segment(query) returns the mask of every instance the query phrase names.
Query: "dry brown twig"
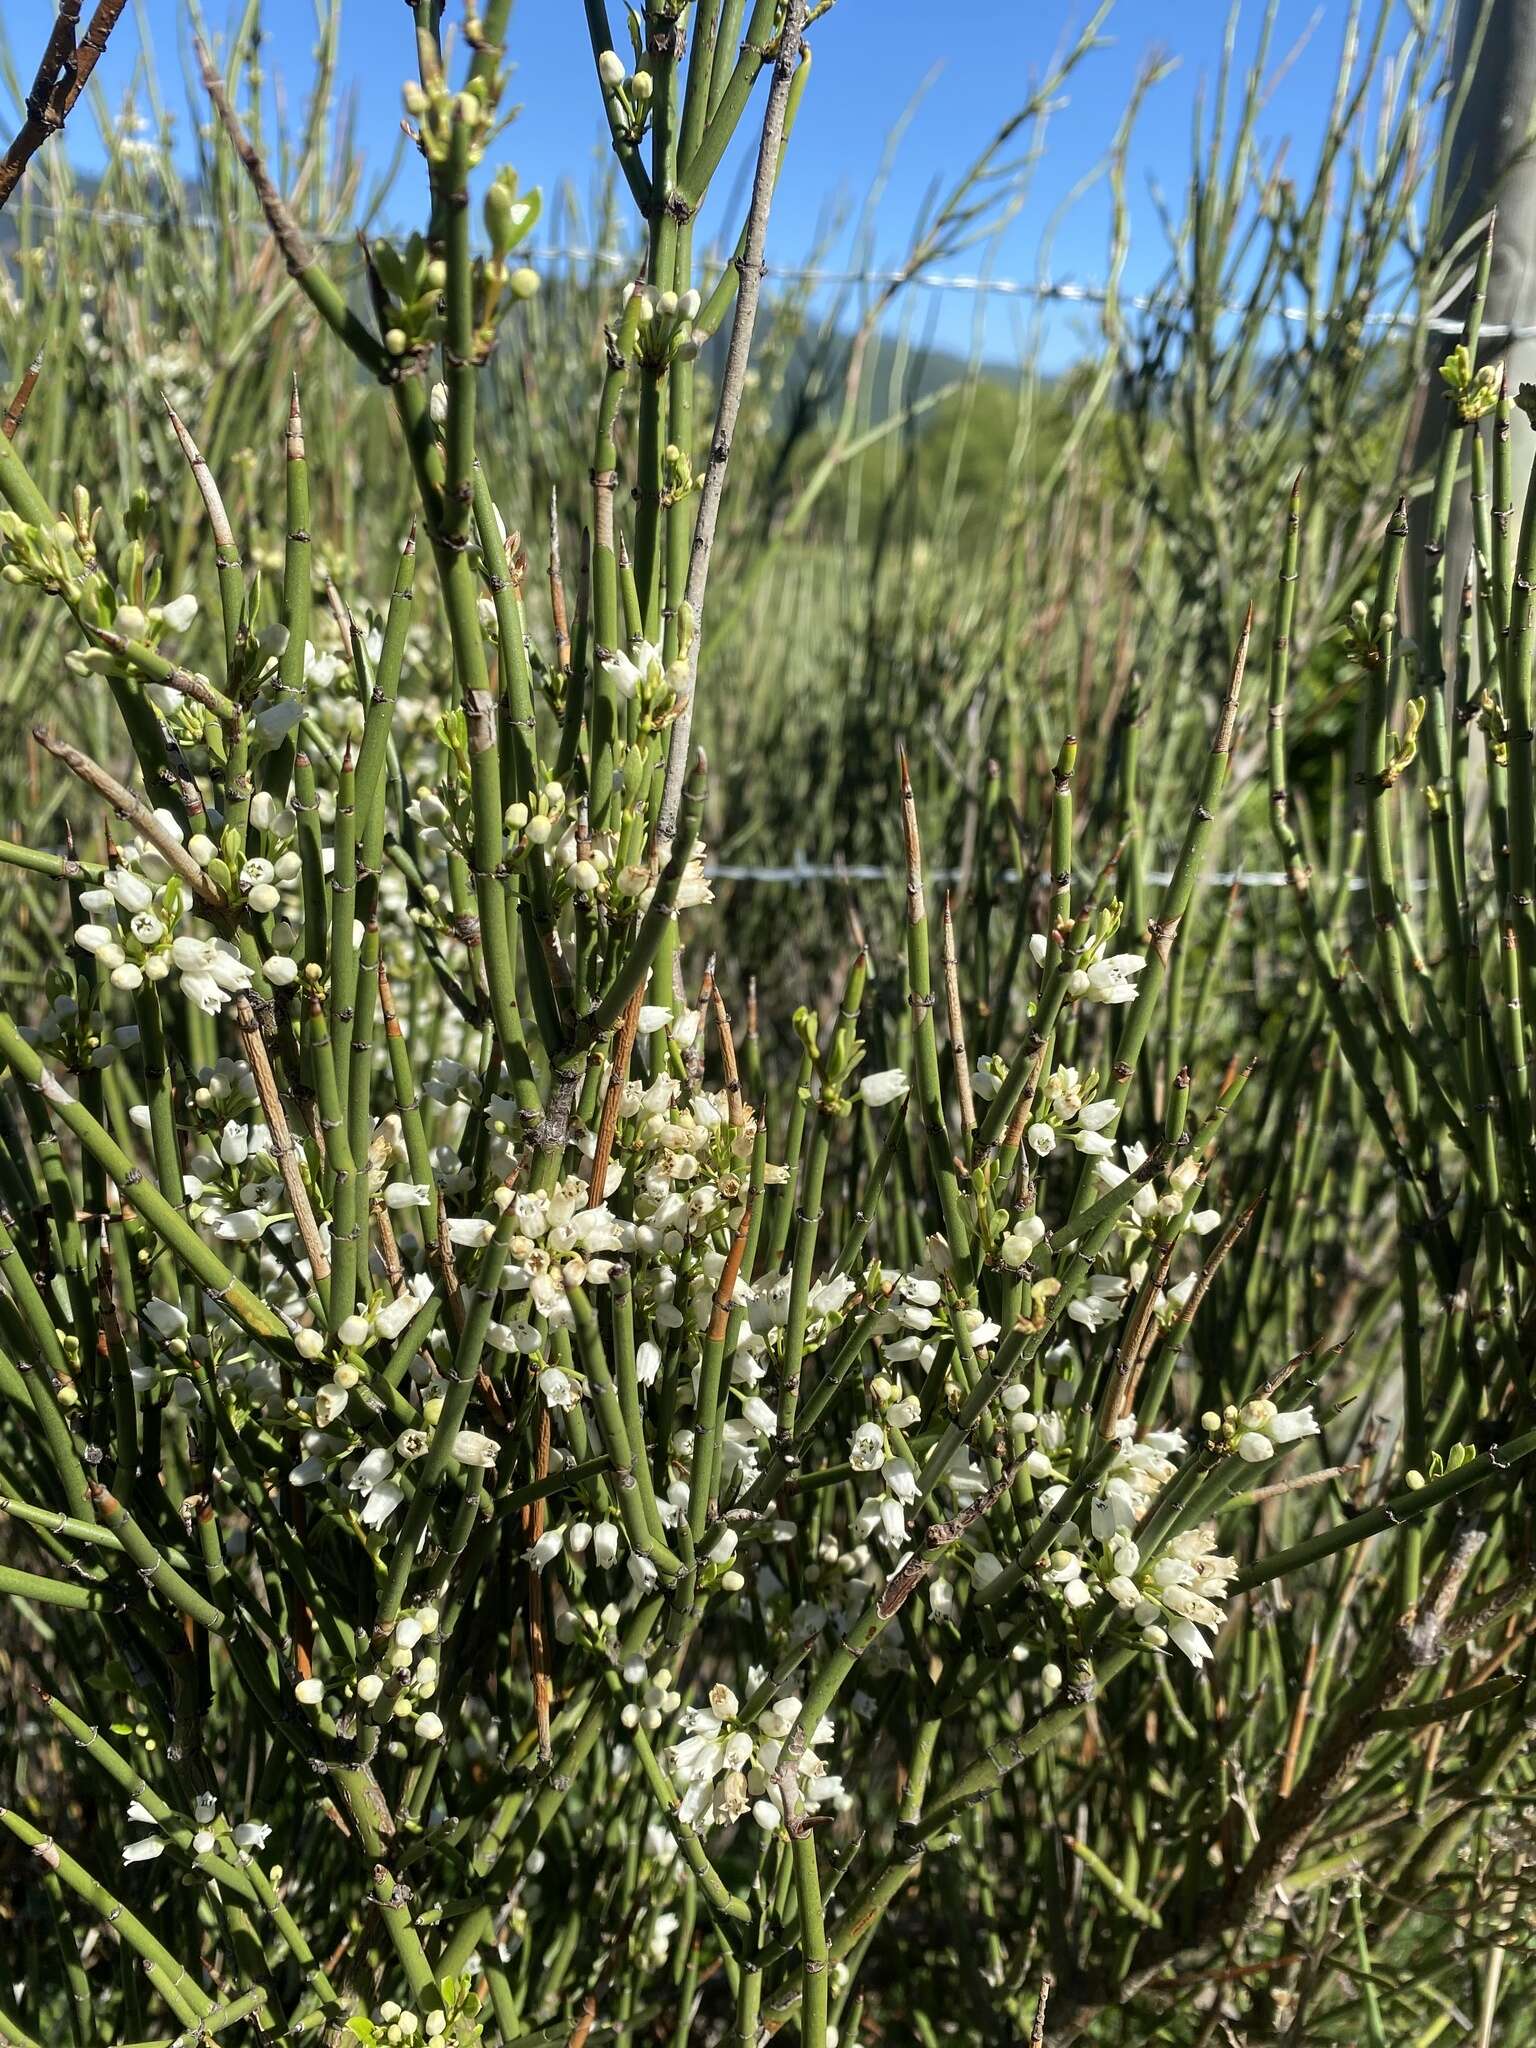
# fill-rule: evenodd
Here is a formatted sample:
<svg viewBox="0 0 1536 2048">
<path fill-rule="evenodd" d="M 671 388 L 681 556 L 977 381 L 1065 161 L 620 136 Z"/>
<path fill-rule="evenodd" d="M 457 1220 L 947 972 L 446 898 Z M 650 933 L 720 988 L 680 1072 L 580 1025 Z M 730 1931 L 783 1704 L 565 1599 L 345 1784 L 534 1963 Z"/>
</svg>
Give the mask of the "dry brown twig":
<svg viewBox="0 0 1536 2048">
<path fill-rule="evenodd" d="M 90 78 L 125 7 L 126 0 L 99 0 L 83 36 L 75 38 L 82 0 L 59 0 L 58 11 L 26 101 L 25 119 L 0 160 L 0 210 L 7 204 L 31 160 L 49 137 L 62 129 Z"/>
</svg>

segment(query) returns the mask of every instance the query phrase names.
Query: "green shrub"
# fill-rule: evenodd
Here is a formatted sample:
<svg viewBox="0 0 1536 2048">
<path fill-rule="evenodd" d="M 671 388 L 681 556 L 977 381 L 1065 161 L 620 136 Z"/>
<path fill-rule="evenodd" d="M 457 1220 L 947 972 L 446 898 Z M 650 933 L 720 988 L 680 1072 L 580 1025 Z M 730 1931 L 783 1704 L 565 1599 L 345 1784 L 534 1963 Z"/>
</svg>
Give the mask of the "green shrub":
<svg viewBox="0 0 1536 2048">
<path fill-rule="evenodd" d="M 1309 2039 L 1436 2040 L 1475 2005 L 1489 2034 L 1522 1932 L 1528 1673 L 1532 1126 L 1520 1003 L 1536 993 L 1531 750 L 1536 509 L 1517 540 L 1507 509 L 1509 405 L 1476 369 L 1481 282 L 1442 380 L 1447 411 L 1412 641 L 1400 627 L 1406 517 L 1391 511 L 1370 598 L 1343 537 L 1375 492 L 1313 423 L 1320 477 L 1275 508 L 1263 433 L 1230 454 L 1243 517 L 1211 537 L 1210 332 L 1179 367 L 1166 411 L 1089 379 L 1017 474 L 1135 488 L 1154 646 L 1180 645 L 1167 594 L 1205 592 L 1171 683 L 1120 674 L 1081 751 L 1013 686 L 973 718 L 1013 736 L 946 802 L 919 683 L 951 656 L 972 681 L 977 594 L 1068 584 L 1122 533 L 1110 518 L 1036 562 L 1021 525 L 998 581 L 908 595 L 840 785 L 902 848 L 895 926 L 842 946 L 831 996 L 780 1012 L 785 1055 L 766 1049 L 717 952 L 682 955 L 680 929 L 733 938 L 711 896 L 694 700 L 786 561 L 733 499 L 779 473 L 737 460 L 770 191 L 806 77 L 804 0 L 657 0 L 622 58 L 589 5 L 600 95 L 647 244 L 644 282 L 611 296 L 589 390 L 549 410 L 588 442 L 585 545 L 558 525 L 541 580 L 499 510 L 479 400 L 542 314 L 528 247 L 542 200 L 499 168 L 475 231 L 468 182 L 500 128 L 506 0 L 491 0 L 454 66 L 422 4 L 407 103 L 431 189 L 422 233 L 369 244 L 361 294 L 345 294 L 204 60 L 209 89 L 292 283 L 270 299 L 297 338 L 301 302 L 383 390 L 343 393 L 319 455 L 298 385 L 264 426 L 240 503 L 173 411 L 198 523 L 167 545 L 163 454 L 132 455 L 110 493 L 33 460 L 30 410 L 0 447 L 4 592 L 28 636 L 61 635 L 70 693 L 34 737 L 75 835 L 23 827 L 0 851 L 23 884 L 39 985 L 0 1014 L 0 1457 L 13 1728 L 6 1795 L 9 2041 L 728 2042 Z M 1321 835 L 1286 774 L 1292 667 L 1356 705 L 1362 797 Z M 1247 816 L 1260 754 L 1297 929 L 1261 931 L 1204 880 Z M 692 225 L 732 132 L 762 104 L 757 172 L 735 259 L 709 284 Z M 1478 485 L 1476 604 L 1447 686 L 1444 535 L 1463 454 Z M 932 885 L 902 728 L 923 747 L 955 894 Z M 754 790 L 820 770 L 789 723 L 739 774 Z M 853 399 L 808 470 L 870 486 Z M 1252 632 L 1269 642 L 1267 745 L 1248 740 Z M 1359 863 L 1372 952 L 1351 970 L 1337 945 Z M 1261 561 L 1277 579 L 1270 617 L 1226 616 Z M 973 505 L 893 558 L 942 564 Z M 793 856 L 782 795 L 756 812 L 768 856 Z M 528 447 L 530 516 L 568 466 Z M 700 344 L 730 330 L 715 391 L 698 376 Z M 757 651 L 815 638 L 815 607 Z"/>
</svg>

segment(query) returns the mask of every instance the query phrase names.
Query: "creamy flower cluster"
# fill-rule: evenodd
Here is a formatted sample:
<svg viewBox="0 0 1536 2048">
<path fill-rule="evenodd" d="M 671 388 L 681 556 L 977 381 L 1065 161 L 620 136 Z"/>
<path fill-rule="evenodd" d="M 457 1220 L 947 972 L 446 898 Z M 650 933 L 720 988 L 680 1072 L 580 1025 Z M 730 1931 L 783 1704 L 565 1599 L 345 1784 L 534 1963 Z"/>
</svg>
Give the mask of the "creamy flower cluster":
<svg viewBox="0 0 1536 2048">
<path fill-rule="evenodd" d="M 80 905 L 90 915 L 74 932 L 75 944 L 94 957 L 114 988 L 129 994 L 175 975 L 180 992 L 206 1014 L 217 1015 L 234 997 L 252 989 L 254 974 L 236 946 L 223 936 L 192 930 L 186 887 L 154 844 L 138 838 L 122 850 L 99 884 L 81 892 Z M 240 903 L 260 917 L 284 909 L 300 878 L 299 855 L 290 850 L 272 859 L 254 856 L 244 861 L 235 877 Z M 298 965 L 287 955 L 297 936 L 293 923 L 285 917 L 271 933 L 275 949 L 262 963 L 262 971 L 273 987 L 289 986 L 297 979 Z M 202 832 L 186 838 L 174 814 L 163 809 L 154 813 L 161 830 L 205 870 L 219 857 L 215 842 Z M 293 816 L 260 794 L 252 800 L 253 820 L 264 818 L 274 831 L 293 831 Z"/>
<path fill-rule="evenodd" d="M 442 1618 L 436 1604 L 425 1603 L 398 1617 L 376 1667 L 365 1667 L 329 1682 L 313 1675 L 300 1679 L 294 1686 L 295 1701 L 313 1712 L 323 1708 L 333 1715 L 348 1713 L 397 1730 L 391 1751 L 398 1756 L 406 1754 L 398 1735 L 407 1733 L 424 1744 L 441 1742 L 446 1728 L 441 1716 L 428 1704 L 437 1693 L 440 1674 L 435 1642 Z"/>
<path fill-rule="evenodd" d="M 841 1777 L 827 1772 L 818 1751 L 834 1740 L 833 1723 L 824 1717 L 812 1731 L 808 1744 L 784 1771 L 784 1744 L 800 1715 L 802 1700 L 789 1694 L 773 1700 L 750 1721 L 743 1719 L 741 1703 L 730 1686 L 720 1682 L 711 1688 L 706 1706 L 689 1708 L 683 1715 L 684 1736 L 665 1750 L 666 1766 L 680 1792 L 680 1818 L 690 1825 L 727 1825 L 750 1811 L 756 1824 L 767 1833 L 830 1804 L 835 1807 L 847 1803 Z M 764 1673 L 756 1668 L 748 1672 L 748 1688 L 754 1695 L 763 1685 Z"/>
</svg>

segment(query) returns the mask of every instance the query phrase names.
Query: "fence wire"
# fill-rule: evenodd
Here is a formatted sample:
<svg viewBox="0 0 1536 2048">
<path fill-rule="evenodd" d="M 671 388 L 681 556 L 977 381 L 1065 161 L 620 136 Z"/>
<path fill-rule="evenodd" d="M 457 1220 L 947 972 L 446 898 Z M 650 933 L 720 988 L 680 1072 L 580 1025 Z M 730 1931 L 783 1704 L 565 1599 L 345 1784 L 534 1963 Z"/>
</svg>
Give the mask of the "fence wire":
<svg viewBox="0 0 1536 2048">
<path fill-rule="evenodd" d="M 818 266 L 767 265 L 766 280 L 843 288 L 879 285 L 1103 308 L 1112 297 L 1104 285 L 1073 281 L 896 269 L 841 269 Z M 806 861 L 798 858 L 787 864 L 710 862 L 705 871 L 715 882 L 799 888 L 832 884 L 903 882 L 905 873 L 879 864 Z M 171 212 L 152 214 L 78 204 L 64 207 L 33 199 L 29 211 L 53 219 L 87 216 L 103 224 L 150 232 L 189 230 L 212 234 L 233 227 L 265 238 L 265 223 L 249 220 L 221 223 L 206 215 Z M 635 256 L 609 248 L 576 244 L 547 244 L 528 251 L 533 264 L 586 264 L 625 273 L 635 270 Z M 1375 327 L 1453 335 L 1463 331 L 1460 319 L 1434 314 L 1421 319 L 1407 312 L 1367 312 L 1364 320 Z M 1284 870 L 1242 868 L 1215 872 L 1200 879 L 1208 886 L 1275 890 L 1289 885 Z M 1115 303 L 1141 312 L 1166 311 L 1180 303 L 1164 294 L 1115 293 Z M 1536 326 L 1484 324 L 1484 339 L 1536 340 Z M 323 246 L 353 247 L 356 234 L 307 231 L 310 241 Z M 1312 316 L 1305 307 L 1280 306 L 1268 309 L 1268 317 L 1304 325 Z M 930 869 L 929 881 L 942 886 L 962 879 L 960 869 Z M 1149 870 L 1143 878 L 1150 887 L 1165 887 L 1171 879 L 1171 870 Z M 1012 887 L 1030 878 L 1011 868 L 996 879 Z M 1219 309 L 1232 315 L 1249 309 L 1232 301 Z M 1357 876 L 1347 885 L 1354 891 L 1367 885 Z"/>
<path fill-rule="evenodd" d="M 838 288 L 882 286 L 1103 309 L 1111 303 L 1141 313 L 1176 311 L 1183 302 L 1176 294 L 1112 292 L 1104 284 L 1066 279 L 1028 278 L 901 268 L 846 269 L 766 263 L 764 280 Z M 88 217 L 105 224 L 147 232 L 190 231 L 212 234 L 232 229 L 266 238 L 265 223 L 245 218 L 221 223 L 210 216 L 188 212 L 143 213 L 80 203 L 64 206 L 33 200 L 29 210 L 49 219 Z M 585 264 L 631 275 L 637 271 L 636 255 L 610 248 L 573 244 L 545 244 L 526 252 L 534 265 Z M 1385 331 L 1422 331 L 1443 336 L 1459 336 L 1464 325 L 1461 317 L 1435 312 L 1422 316 L 1406 311 L 1373 310 L 1363 314 L 1364 324 Z M 1515 342 L 1536 339 L 1536 324 L 1484 323 L 1480 331 L 1485 341 Z M 1265 318 L 1292 325 L 1306 325 L 1317 316 L 1305 306 L 1280 305 L 1262 309 Z M 305 229 L 308 240 L 319 246 L 354 247 L 356 233 Z M 1253 311 L 1250 303 L 1232 299 L 1217 306 L 1219 314 L 1234 316 Z"/>
</svg>

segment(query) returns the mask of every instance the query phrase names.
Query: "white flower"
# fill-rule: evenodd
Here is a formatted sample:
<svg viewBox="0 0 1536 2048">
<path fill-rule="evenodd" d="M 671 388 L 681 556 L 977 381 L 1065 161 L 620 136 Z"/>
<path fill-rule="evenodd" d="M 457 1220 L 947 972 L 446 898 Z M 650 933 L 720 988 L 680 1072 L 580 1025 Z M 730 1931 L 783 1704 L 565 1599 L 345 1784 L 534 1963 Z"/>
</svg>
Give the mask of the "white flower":
<svg viewBox="0 0 1536 2048">
<path fill-rule="evenodd" d="M 385 1480 L 370 1489 L 360 1518 L 366 1527 L 379 1527 L 403 1504 L 405 1497 L 403 1490 L 391 1481 Z"/>
<path fill-rule="evenodd" d="M 445 1219 L 445 1229 L 450 1242 L 457 1246 L 474 1248 L 481 1247 L 489 1242 L 494 1232 L 494 1223 L 480 1218 Z"/>
<path fill-rule="evenodd" d="M 251 985 L 251 974 L 234 949 L 220 941 L 183 934 L 171 941 L 171 960 L 179 974 L 182 992 L 208 1015 L 216 1015 L 230 996 L 248 990 Z"/>
<path fill-rule="evenodd" d="M 1168 1636 L 1196 1668 L 1210 1660 L 1212 1653 L 1209 1644 L 1194 1623 L 1186 1619 L 1177 1619 L 1172 1622 L 1167 1631 Z"/>
<path fill-rule="evenodd" d="M 882 1468 L 882 1475 L 890 1492 L 895 1499 L 905 1504 L 914 1503 L 917 1497 L 917 1476 L 910 1462 L 901 1458 L 891 1458 L 886 1460 Z"/>
<path fill-rule="evenodd" d="M 375 1448 L 359 1461 L 347 1483 L 349 1490 L 366 1495 L 360 1518 L 366 1527 L 379 1527 L 405 1500 L 404 1492 L 389 1476 L 395 1466 L 393 1452 L 386 1448 Z"/>
<path fill-rule="evenodd" d="M 1122 953 L 1101 959 L 1085 970 L 1079 969 L 1069 976 L 1067 994 L 1074 998 L 1083 997 L 1108 1004 L 1125 1004 L 1134 1000 L 1137 992 L 1135 979 L 1145 966 L 1145 956 L 1135 953 Z"/>
<path fill-rule="evenodd" d="M 189 1327 L 187 1315 L 179 1306 L 159 1299 L 151 1299 L 144 1302 L 140 1309 L 141 1320 L 148 1323 L 158 1338 L 168 1343 L 185 1335 Z"/>
<path fill-rule="evenodd" d="M 256 713 L 253 722 L 262 739 L 269 745 L 276 745 L 290 731 L 298 725 L 303 715 L 303 705 L 295 698 L 285 697 Z"/>
<path fill-rule="evenodd" d="M 662 672 L 662 655 L 658 648 L 643 639 L 636 642 L 633 656 L 620 650 L 603 661 L 602 668 L 613 680 L 621 696 L 627 699 L 634 696 L 638 687 L 651 677 L 653 670 L 659 676 Z"/>
<path fill-rule="evenodd" d="M 1072 1143 L 1079 1154 L 1086 1157 L 1104 1157 L 1112 1151 L 1113 1141 L 1109 1136 L 1101 1132 L 1089 1129 L 1073 1131 Z"/>
<path fill-rule="evenodd" d="M 1097 1132 L 1103 1130 L 1120 1115 L 1120 1106 L 1110 1097 L 1083 1106 L 1078 1112 L 1077 1121 L 1080 1128 Z"/>
<path fill-rule="evenodd" d="M 314 1408 L 314 1418 L 317 1426 L 323 1430 L 346 1410 L 349 1396 L 346 1388 L 333 1381 L 321 1387 L 315 1395 Z"/>
<path fill-rule="evenodd" d="M 558 1367 L 551 1366 L 544 1369 L 538 1377 L 539 1390 L 545 1402 L 550 1408 L 564 1411 L 576 1407 L 581 1399 L 582 1387 L 575 1377 Z"/>
<path fill-rule="evenodd" d="M 872 1472 L 879 1469 L 886 1455 L 884 1432 L 877 1423 L 866 1421 L 856 1428 L 850 1440 L 849 1451 L 850 1461 L 855 1470 Z"/>
<path fill-rule="evenodd" d="M 157 1835 L 137 1839 L 126 1844 L 122 1852 L 122 1859 L 125 1864 L 133 1864 L 156 1859 L 164 1852 L 165 1841 Z"/>
<path fill-rule="evenodd" d="M 813 1287 L 809 1296 L 809 1307 L 814 1314 L 826 1316 L 838 1314 L 858 1289 L 852 1275 L 832 1276 Z"/>
<path fill-rule="evenodd" d="M 237 1166 L 245 1164 L 251 1148 L 251 1127 L 234 1120 L 225 1123 L 219 1139 L 219 1156 L 224 1163 Z"/>
<path fill-rule="evenodd" d="M 1099 1296 L 1089 1294 L 1075 1299 L 1068 1305 L 1067 1314 L 1070 1319 L 1079 1323 L 1091 1331 L 1096 1331 L 1112 1318 L 1113 1311 L 1111 1303 Z"/>
<path fill-rule="evenodd" d="M 900 1099 L 908 1092 L 909 1082 L 904 1072 L 898 1068 L 867 1074 L 859 1081 L 860 1100 L 868 1107 L 875 1108 L 886 1106 Z"/>
<path fill-rule="evenodd" d="M 267 1219 L 257 1210 L 248 1208 L 226 1212 L 219 1220 L 215 1234 L 223 1240 L 241 1243 L 254 1243 L 263 1233 L 267 1226 Z"/>
<path fill-rule="evenodd" d="M 131 914 L 141 913 L 149 910 L 154 900 L 153 890 L 143 877 L 126 869 L 113 868 L 104 875 L 102 885 L 113 897 L 121 909 Z"/>
<path fill-rule="evenodd" d="M 499 1447 L 495 1440 L 481 1433 L 466 1429 L 458 1432 L 454 1438 L 453 1455 L 462 1464 L 481 1469 L 489 1469 L 495 1465 L 499 1452 Z"/>
<path fill-rule="evenodd" d="M 1280 1444 L 1292 1442 L 1321 1433 L 1312 1407 L 1306 1406 L 1293 1411 L 1277 1413 L 1268 1424 L 1268 1434 L 1275 1443 Z"/>
<path fill-rule="evenodd" d="M 972 1076 L 972 1093 L 982 1100 L 990 1100 L 995 1097 L 1006 1076 L 1006 1066 L 995 1055 L 983 1054 Z"/>
<path fill-rule="evenodd" d="M 423 1306 L 425 1298 L 429 1298 L 430 1289 L 427 1285 L 420 1294 L 412 1289 L 427 1282 L 427 1276 L 419 1275 L 414 1283 L 393 1300 L 378 1310 L 373 1317 L 373 1326 L 375 1334 L 390 1342 L 398 1338 Z"/>
</svg>

